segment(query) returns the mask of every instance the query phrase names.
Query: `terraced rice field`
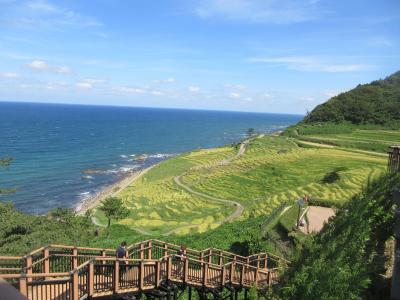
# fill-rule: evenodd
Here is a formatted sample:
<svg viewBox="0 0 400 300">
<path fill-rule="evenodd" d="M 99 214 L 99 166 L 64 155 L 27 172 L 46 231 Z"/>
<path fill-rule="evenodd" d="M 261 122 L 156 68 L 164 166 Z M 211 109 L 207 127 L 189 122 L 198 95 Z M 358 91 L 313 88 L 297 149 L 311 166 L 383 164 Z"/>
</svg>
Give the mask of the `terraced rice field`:
<svg viewBox="0 0 400 300">
<path fill-rule="evenodd" d="M 132 212 L 129 217 L 118 222 L 121 224 L 127 225 L 134 229 L 140 229 L 144 232 L 155 235 L 167 234 L 179 227 L 181 233 L 189 232 L 194 226 L 198 232 L 203 232 L 218 226 L 222 220 L 234 210 L 234 208 L 220 203 L 216 203 L 191 194 L 185 191 L 174 183 L 174 177 L 183 173 L 192 167 L 194 168 L 200 166 L 204 167 L 217 165 L 221 161 L 236 154 L 236 150 L 230 147 L 223 147 L 221 148 L 209 149 L 194 151 L 168 160 L 155 167 L 141 177 L 130 186 L 118 195 Z M 98 211 L 95 216 L 102 224 L 106 221 L 102 213 Z"/>
<path fill-rule="evenodd" d="M 118 195 L 131 211 L 130 216 L 118 223 L 127 225 L 133 229 L 157 236 L 165 234 L 186 234 L 190 232 L 203 232 L 216 227 L 236 209 L 231 205 L 223 204 L 189 192 L 176 184 L 173 179 L 181 174 L 180 181 L 193 190 L 216 198 L 236 201 L 242 204 L 245 208 L 242 218 L 260 215 L 267 215 L 283 202 L 294 202 L 305 194 L 317 199 L 340 203 L 347 200 L 360 191 L 363 185 L 386 170 L 387 158 L 382 153 L 356 152 L 354 145 L 351 150 L 344 147 L 319 147 L 312 144 L 305 147 L 300 147 L 298 141 L 292 138 L 264 136 L 253 139 L 247 146 L 244 154 L 228 163 L 223 163 L 236 154 L 238 149 L 227 147 L 194 151 L 163 162 L 142 176 Z M 364 143 L 371 139 L 384 146 L 400 141 L 400 132 L 385 131 L 360 131 L 350 135 L 341 135 L 313 136 L 317 138 L 335 139 L 342 141 L 353 140 Z M 333 183 L 324 183 L 324 177 L 335 171 L 339 176 Z M 97 212 L 97 217 L 101 222 L 105 221 L 101 213 Z"/>
<path fill-rule="evenodd" d="M 400 142 L 400 131 L 384 130 L 368 130 L 356 129 L 350 133 L 326 134 L 312 134 L 304 136 L 305 138 L 314 140 L 316 141 L 332 143 L 344 147 L 360 149 L 376 151 L 386 153 L 387 149 L 390 145 L 399 144 Z"/>
<path fill-rule="evenodd" d="M 182 177 L 183 181 L 194 189 L 203 193 L 217 195 L 222 198 L 238 200 L 247 208 L 244 216 L 268 214 L 281 203 L 294 201 L 306 194 L 318 199 L 327 200 L 345 201 L 358 192 L 367 181 L 377 176 L 386 169 L 386 158 L 367 154 L 356 153 L 342 150 L 322 148 L 301 148 L 294 144 L 291 139 L 280 137 L 276 138 L 266 137 L 252 142 L 248 152 L 243 156 L 229 165 L 201 172 L 195 172 L 191 171 Z M 323 176 L 339 168 L 340 179 L 333 183 L 323 183 Z"/>
</svg>

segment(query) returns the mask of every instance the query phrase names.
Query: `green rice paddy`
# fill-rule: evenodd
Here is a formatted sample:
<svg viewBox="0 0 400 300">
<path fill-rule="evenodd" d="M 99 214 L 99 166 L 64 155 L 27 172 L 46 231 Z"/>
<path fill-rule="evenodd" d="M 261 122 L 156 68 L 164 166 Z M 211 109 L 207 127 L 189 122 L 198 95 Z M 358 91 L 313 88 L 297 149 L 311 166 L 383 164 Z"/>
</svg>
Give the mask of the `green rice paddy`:
<svg viewBox="0 0 400 300">
<path fill-rule="evenodd" d="M 240 219 L 269 214 L 283 202 L 290 204 L 306 194 L 315 199 L 338 206 L 356 195 L 367 182 L 385 172 L 387 160 L 386 156 L 358 146 L 373 142 L 383 148 L 400 141 L 400 132 L 383 130 L 360 130 L 349 134 L 315 134 L 305 137 L 315 139 L 316 143 L 303 144 L 297 138 L 281 136 L 263 136 L 252 139 L 247 146 L 244 154 L 227 164 L 222 162 L 238 153 L 236 148 L 226 146 L 221 148 L 198 150 L 164 161 L 143 175 L 130 186 L 118 195 L 124 202 L 131 212 L 129 217 L 117 222 L 155 236 L 170 234 L 186 234 L 192 232 L 204 232 L 220 225 L 223 220 L 235 210 L 233 206 L 211 200 L 184 190 L 173 181 L 175 177 L 181 175 L 181 182 L 195 191 L 221 199 L 237 201 L 246 208 Z M 336 140 L 331 148 L 318 145 L 320 142 Z M 328 182 L 323 179 L 335 172 L 334 181 Z M 105 222 L 104 217 L 97 211 L 96 216 L 99 222 Z"/>
</svg>

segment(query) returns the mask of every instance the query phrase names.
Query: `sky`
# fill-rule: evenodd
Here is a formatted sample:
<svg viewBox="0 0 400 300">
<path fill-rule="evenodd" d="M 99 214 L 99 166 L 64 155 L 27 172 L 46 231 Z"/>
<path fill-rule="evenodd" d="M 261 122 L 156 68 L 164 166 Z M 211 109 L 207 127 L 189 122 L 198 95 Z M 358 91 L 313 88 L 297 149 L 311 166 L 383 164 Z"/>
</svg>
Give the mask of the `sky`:
<svg viewBox="0 0 400 300">
<path fill-rule="evenodd" d="M 26 1 L 0 0 L 0 101 L 67 103 L 244 111 L 303 114 L 331 97 L 361 84 L 385 77 L 400 69 L 400 0 L 365 1 L 357 0 L 201 0 L 92 0 L 88 1 L 76 0 L 63 1 L 37 0 Z"/>
</svg>

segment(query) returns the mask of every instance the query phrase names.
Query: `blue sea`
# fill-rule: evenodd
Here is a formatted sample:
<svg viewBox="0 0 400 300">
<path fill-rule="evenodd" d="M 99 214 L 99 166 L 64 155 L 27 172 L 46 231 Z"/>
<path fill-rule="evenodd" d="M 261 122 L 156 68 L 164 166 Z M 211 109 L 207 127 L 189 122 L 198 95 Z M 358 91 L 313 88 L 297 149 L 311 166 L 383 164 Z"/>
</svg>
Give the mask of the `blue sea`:
<svg viewBox="0 0 400 300">
<path fill-rule="evenodd" d="M 141 169 L 180 153 L 200 148 L 207 148 L 219 146 L 243 139 L 248 128 L 255 128 L 258 132 L 269 133 L 281 129 L 300 120 L 303 116 L 295 115 L 167 109 L 75 105 L 0 102 L 0 157 L 11 156 L 14 160 L 9 167 L 0 169 L 0 188 L 16 188 L 18 192 L 0 197 L 1 201 L 12 200 L 15 207 L 25 212 L 42 214 L 56 207 L 69 207 L 74 208 L 80 203 L 133 171 Z M 96 170 L 95 174 L 87 174 L 87 170 Z"/>
</svg>

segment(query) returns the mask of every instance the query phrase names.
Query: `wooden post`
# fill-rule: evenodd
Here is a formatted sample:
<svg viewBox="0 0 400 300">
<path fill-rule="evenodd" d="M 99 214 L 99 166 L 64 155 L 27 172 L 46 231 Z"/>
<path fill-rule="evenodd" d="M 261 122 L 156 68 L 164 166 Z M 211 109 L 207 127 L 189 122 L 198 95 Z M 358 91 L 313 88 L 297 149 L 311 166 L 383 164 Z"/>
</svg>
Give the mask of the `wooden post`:
<svg viewBox="0 0 400 300">
<path fill-rule="evenodd" d="M 186 257 L 184 260 L 184 271 L 183 282 L 186 283 L 188 279 L 188 273 L 189 265 L 189 261 Z"/>
<path fill-rule="evenodd" d="M 148 243 L 148 259 L 152 259 L 152 242 L 151 239 Z"/>
<path fill-rule="evenodd" d="M 203 265 L 203 285 L 205 288 L 207 284 L 208 274 L 208 265 L 209 264 L 205 263 Z"/>
<path fill-rule="evenodd" d="M 240 265 L 242 266 L 241 272 L 240 285 L 243 286 L 244 282 L 245 270 L 245 266 L 244 264 Z"/>
<path fill-rule="evenodd" d="M 101 255 L 102 257 L 106 257 L 106 250 L 104 249 L 102 250 L 101 251 Z M 102 264 L 105 265 L 106 263 L 105 259 L 104 261 L 103 259 Z"/>
<path fill-rule="evenodd" d="M 211 264 L 212 262 L 212 249 L 209 250 L 208 263 Z"/>
<path fill-rule="evenodd" d="M 264 264 L 264 268 L 267 269 L 268 269 L 268 255 L 269 254 L 265 253 Z"/>
<path fill-rule="evenodd" d="M 43 255 L 45 259 L 44 262 L 44 273 L 50 273 L 50 263 L 49 252 L 49 248 L 50 247 L 46 246 L 43 251 Z"/>
<path fill-rule="evenodd" d="M 27 280 L 27 278 L 25 273 L 23 273 L 20 278 L 19 281 L 19 290 L 22 295 L 26 297 L 28 297 Z"/>
<path fill-rule="evenodd" d="M 155 287 L 157 288 L 159 286 L 161 275 L 161 265 L 160 261 L 157 261 L 155 265 Z"/>
<path fill-rule="evenodd" d="M 33 271 L 32 268 L 32 256 L 30 255 L 29 254 L 26 258 L 26 274 L 29 275 L 31 275 Z M 27 279 L 28 282 L 32 282 L 32 277 L 30 277 L 28 275 Z"/>
<path fill-rule="evenodd" d="M 144 286 L 144 261 L 140 261 L 139 274 L 139 289 L 142 290 L 143 290 Z"/>
<path fill-rule="evenodd" d="M 171 280 L 172 263 L 172 257 L 168 257 L 167 264 L 167 280 Z"/>
<path fill-rule="evenodd" d="M 204 254 L 203 250 L 200 254 L 200 261 L 203 262 L 204 260 Z"/>
<path fill-rule="evenodd" d="M 72 261 L 72 269 L 76 269 L 78 266 L 78 259 L 77 254 L 78 256 L 78 251 L 76 247 L 74 247 L 72 251 L 72 256 L 73 254 Z"/>
<path fill-rule="evenodd" d="M 268 285 L 271 286 L 272 284 L 271 271 L 268 271 Z"/>
<path fill-rule="evenodd" d="M 117 294 L 118 292 L 119 287 L 120 273 L 120 263 L 118 257 L 115 261 L 114 266 L 114 293 Z"/>
<path fill-rule="evenodd" d="M 231 264 L 230 275 L 230 283 L 234 282 L 233 281 L 233 277 L 235 269 L 235 264 L 236 264 L 234 260 Z"/>
<path fill-rule="evenodd" d="M 89 298 L 93 296 L 94 292 L 94 260 L 91 260 L 89 264 L 88 275 L 88 294 Z"/>
<path fill-rule="evenodd" d="M 163 257 L 169 256 L 168 255 L 168 246 L 165 242 L 163 252 Z"/>
<path fill-rule="evenodd" d="M 79 300 L 79 276 L 78 271 L 76 268 L 73 270 L 72 287 L 72 300 Z"/>
<path fill-rule="evenodd" d="M 256 264 L 257 270 L 260 266 L 260 255 L 257 256 L 257 262 Z"/>
<path fill-rule="evenodd" d="M 144 258 L 144 245 L 142 242 L 140 245 L 140 252 L 139 259 L 143 260 Z"/>
<path fill-rule="evenodd" d="M 258 280 L 258 273 L 259 269 L 258 268 L 255 270 L 254 281 L 254 282 L 257 288 Z"/>
<path fill-rule="evenodd" d="M 224 266 L 223 266 L 222 265 L 221 276 L 221 283 L 222 289 L 225 285 L 226 269 Z"/>
<path fill-rule="evenodd" d="M 219 265 L 222 266 L 223 264 L 223 255 L 222 251 L 220 251 L 219 258 Z"/>
</svg>

